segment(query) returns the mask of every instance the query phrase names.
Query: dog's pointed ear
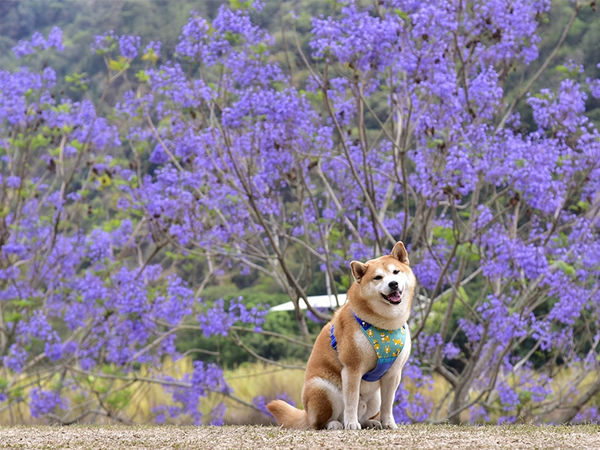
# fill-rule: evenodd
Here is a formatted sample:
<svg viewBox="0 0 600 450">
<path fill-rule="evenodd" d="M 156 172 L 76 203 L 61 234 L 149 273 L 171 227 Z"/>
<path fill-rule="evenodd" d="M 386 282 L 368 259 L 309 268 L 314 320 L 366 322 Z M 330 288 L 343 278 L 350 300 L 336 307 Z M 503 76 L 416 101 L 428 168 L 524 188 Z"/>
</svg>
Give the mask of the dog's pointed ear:
<svg viewBox="0 0 600 450">
<path fill-rule="evenodd" d="M 402 241 L 398 241 L 394 246 L 390 254 L 393 257 L 397 259 L 401 262 L 405 264 L 409 265 L 409 260 L 407 252 L 405 247 Z"/>
<path fill-rule="evenodd" d="M 367 265 L 362 263 L 358 261 L 352 261 L 350 265 L 351 265 L 352 272 L 353 276 L 357 283 L 360 283 L 367 270 Z"/>
</svg>

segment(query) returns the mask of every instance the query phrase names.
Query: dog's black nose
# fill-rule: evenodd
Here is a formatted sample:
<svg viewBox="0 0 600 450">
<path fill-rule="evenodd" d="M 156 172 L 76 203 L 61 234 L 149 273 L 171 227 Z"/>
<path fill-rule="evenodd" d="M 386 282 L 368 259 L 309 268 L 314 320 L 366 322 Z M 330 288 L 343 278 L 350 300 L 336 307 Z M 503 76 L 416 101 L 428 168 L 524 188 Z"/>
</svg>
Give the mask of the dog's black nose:
<svg viewBox="0 0 600 450">
<path fill-rule="evenodd" d="M 397 290 L 398 288 L 398 282 L 396 281 L 392 281 L 387 285 L 393 290 Z"/>
</svg>

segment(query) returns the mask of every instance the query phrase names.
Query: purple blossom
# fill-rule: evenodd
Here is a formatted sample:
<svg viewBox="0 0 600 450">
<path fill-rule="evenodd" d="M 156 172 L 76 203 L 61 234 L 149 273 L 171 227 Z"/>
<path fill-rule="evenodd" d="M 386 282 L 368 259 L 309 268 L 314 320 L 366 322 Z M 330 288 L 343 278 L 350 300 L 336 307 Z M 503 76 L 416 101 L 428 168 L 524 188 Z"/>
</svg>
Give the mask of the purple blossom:
<svg viewBox="0 0 600 450">
<path fill-rule="evenodd" d="M 460 349 L 455 345 L 453 343 L 449 343 L 444 346 L 444 349 L 443 353 L 445 358 L 452 359 L 456 358 L 460 353 Z"/>
<path fill-rule="evenodd" d="M 182 406 L 161 406 L 153 409 L 157 416 L 156 420 L 160 423 L 166 420 L 165 411 L 173 418 L 182 415 L 189 415 L 195 424 L 201 424 L 203 416 L 199 409 L 201 399 L 207 396 L 210 392 L 221 393 L 229 393 L 230 389 L 224 380 L 222 370 L 213 364 L 206 364 L 200 361 L 195 361 L 193 371 L 190 378 L 189 374 L 184 375 L 182 382 L 189 383 L 190 387 L 165 387 L 171 393 L 173 401 Z M 217 405 L 211 414 L 210 422 L 222 423 L 224 411 L 222 406 Z"/>
<path fill-rule="evenodd" d="M 138 50 L 140 46 L 141 38 L 138 36 L 123 35 L 118 38 L 119 48 L 121 53 L 125 58 L 129 59 L 133 59 L 137 56 Z"/>
<path fill-rule="evenodd" d="M 308 310 L 307 309 L 306 314 L 307 318 L 313 322 L 318 323 L 323 323 L 323 320 L 316 316 L 312 311 Z M 323 313 L 327 313 L 328 309 L 329 308 L 315 308 L 319 311 Z"/>
<path fill-rule="evenodd" d="M 597 406 L 592 406 L 587 408 L 583 411 L 579 412 L 576 416 L 573 421 L 574 423 L 591 424 L 600 424 L 600 414 L 599 410 Z"/>
<path fill-rule="evenodd" d="M 490 421 L 490 417 L 486 409 L 479 405 L 475 405 L 469 409 L 469 423 L 478 423 L 479 421 L 488 422 Z"/>
<path fill-rule="evenodd" d="M 20 373 L 27 359 L 28 354 L 22 347 L 17 344 L 13 344 L 10 348 L 8 354 L 3 356 L 3 365 L 9 369 L 18 373 Z"/>
<path fill-rule="evenodd" d="M 9 243 L 2 246 L 2 252 L 6 255 L 8 255 L 13 254 L 21 257 L 27 254 L 27 249 L 23 244 L 17 243 Z"/>
<path fill-rule="evenodd" d="M 35 50 L 31 42 L 23 40 L 22 40 L 17 43 L 17 45 L 12 48 L 12 50 L 16 57 L 20 59 L 21 58 L 27 55 L 34 54 Z"/>
<path fill-rule="evenodd" d="M 203 314 L 197 316 L 198 321 L 202 327 L 204 335 L 208 337 L 216 334 L 224 336 L 228 336 L 228 331 L 234 323 L 239 322 L 246 324 L 253 324 L 256 330 L 260 330 L 263 322 L 268 311 L 266 308 L 258 307 L 253 307 L 249 309 L 242 302 L 242 298 L 231 300 L 229 307 L 227 308 L 223 299 L 220 299 L 213 303 L 213 307 L 209 309 Z"/>
<path fill-rule="evenodd" d="M 96 53 L 103 54 L 109 51 L 114 47 L 116 42 L 118 38 L 115 34 L 113 30 L 111 30 L 101 35 L 96 35 L 91 45 L 91 50 Z"/>
<path fill-rule="evenodd" d="M 588 81 L 589 82 L 592 96 L 597 99 L 600 98 L 600 79 L 597 79 Z"/>
<path fill-rule="evenodd" d="M 562 82 L 556 97 L 553 93 L 544 88 L 540 93 L 541 97 L 529 97 L 528 102 L 534 108 L 534 117 L 539 126 L 543 128 L 564 127 L 572 132 L 579 126 L 583 125 L 586 120 L 585 116 L 582 114 L 585 110 L 585 102 L 587 95 L 580 90 L 580 85 L 572 80 L 568 79 Z"/>
<path fill-rule="evenodd" d="M 217 426 L 221 426 L 224 425 L 224 415 L 226 411 L 226 407 L 224 403 L 222 402 L 221 402 L 214 407 L 211 412 L 211 419 L 209 423 L 209 425 Z"/>
<path fill-rule="evenodd" d="M 55 48 L 61 52 L 64 50 L 62 39 L 62 30 L 56 26 L 51 29 L 47 41 L 40 32 L 35 32 L 32 36 L 31 40 L 20 40 L 15 47 L 12 48 L 13 52 L 17 58 L 21 58 L 24 56 L 32 54 L 38 51 L 50 48 Z"/>
<path fill-rule="evenodd" d="M 46 44 L 46 48 L 53 47 L 57 49 L 57 50 L 61 52 L 64 50 L 63 39 L 63 34 L 62 30 L 58 27 L 53 27 L 50 32 L 47 39 Z"/>
<path fill-rule="evenodd" d="M 499 396 L 500 402 L 504 411 L 509 411 L 516 407 L 520 402 L 517 393 L 506 383 L 503 382 L 498 384 L 497 391 Z"/>
<path fill-rule="evenodd" d="M 54 362 L 62 358 L 63 354 L 63 344 L 60 342 L 46 342 L 45 347 L 45 353 L 49 360 Z"/>
<path fill-rule="evenodd" d="M 151 41 L 144 49 L 143 55 L 152 55 L 153 58 L 157 58 L 160 57 L 161 47 L 162 45 L 160 41 Z"/>
<path fill-rule="evenodd" d="M 14 189 L 19 188 L 21 181 L 20 177 L 16 176 L 10 176 L 6 177 L 5 182 L 7 186 Z"/>
<path fill-rule="evenodd" d="M 403 370 L 403 381 L 396 392 L 396 399 L 394 405 L 393 412 L 396 422 L 403 424 L 421 422 L 427 420 L 432 412 L 433 402 L 421 392 L 412 392 L 407 388 L 407 384 L 411 383 L 415 383 L 417 387 L 422 387 L 430 390 L 433 385 L 433 380 L 431 376 L 425 375 L 418 366 L 412 365 L 409 361 Z"/>
<path fill-rule="evenodd" d="M 30 391 L 30 401 L 29 405 L 32 416 L 36 418 L 43 416 L 50 413 L 54 412 L 56 408 L 67 409 L 67 403 L 63 400 L 58 392 L 52 391 L 42 390 L 36 387 Z"/>
</svg>

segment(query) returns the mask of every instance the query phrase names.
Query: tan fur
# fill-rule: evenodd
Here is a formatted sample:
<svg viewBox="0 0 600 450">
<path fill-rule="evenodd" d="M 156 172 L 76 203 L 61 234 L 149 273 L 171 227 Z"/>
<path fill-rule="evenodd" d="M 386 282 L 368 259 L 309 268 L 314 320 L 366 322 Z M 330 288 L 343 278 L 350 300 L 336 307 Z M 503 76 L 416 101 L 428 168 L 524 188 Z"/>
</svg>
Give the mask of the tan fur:
<svg viewBox="0 0 600 450">
<path fill-rule="evenodd" d="M 286 427 L 305 429 L 337 428 L 358 429 L 365 427 L 397 428 L 392 413 L 393 399 L 401 377 L 402 368 L 409 356 L 411 343 L 408 331 L 404 348 L 392 366 L 380 380 L 372 382 L 362 381 L 362 376 L 375 367 L 377 360 L 376 353 L 360 328 L 353 314 L 377 327 L 387 329 L 397 329 L 406 324 L 409 316 L 416 283 L 403 242 L 398 242 L 390 254 L 364 263 L 353 261 L 351 265 L 354 281 L 348 292 L 348 301 L 334 315 L 331 321 L 324 326 L 316 340 L 307 365 L 302 396 L 304 410 L 297 409 L 280 400 L 271 401 L 267 407 L 278 423 Z M 390 282 L 398 282 L 402 291 L 401 304 L 391 304 L 382 297 L 390 288 Z M 331 347 L 330 332 L 333 323 L 337 344 L 337 351 Z M 375 280 L 378 275 L 382 280 Z"/>
</svg>

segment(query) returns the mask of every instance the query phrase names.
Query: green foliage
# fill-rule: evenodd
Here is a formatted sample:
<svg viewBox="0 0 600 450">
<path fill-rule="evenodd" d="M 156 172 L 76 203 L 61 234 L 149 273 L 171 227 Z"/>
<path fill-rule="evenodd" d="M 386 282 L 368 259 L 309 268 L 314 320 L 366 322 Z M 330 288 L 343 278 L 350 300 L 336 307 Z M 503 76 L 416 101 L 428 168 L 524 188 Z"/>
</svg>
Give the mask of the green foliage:
<svg viewBox="0 0 600 450">
<path fill-rule="evenodd" d="M 431 318 L 427 322 L 427 329 L 434 335 L 441 327 L 446 310 L 451 297 L 455 295 L 451 290 L 443 295 L 433 304 Z M 455 329 L 457 320 L 467 315 L 464 304 L 468 305 L 472 303 L 464 287 L 459 287 L 457 297 L 459 298 L 453 308 L 450 329 Z"/>
<path fill-rule="evenodd" d="M 571 265 L 565 262 L 565 261 L 560 260 L 553 263 L 556 264 L 559 269 L 568 276 L 572 278 L 576 276 L 576 272 L 575 268 Z"/>
<path fill-rule="evenodd" d="M 106 398 L 106 402 L 113 411 L 119 411 L 125 408 L 129 403 L 132 397 L 132 392 L 128 389 L 124 389 L 122 390 L 114 391 Z"/>
<path fill-rule="evenodd" d="M 129 61 L 124 57 L 123 56 L 119 56 L 117 60 L 112 60 L 114 59 L 109 60 L 109 67 L 112 71 L 119 72 L 124 71 L 128 69 L 130 65 Z"/>
</svg>

